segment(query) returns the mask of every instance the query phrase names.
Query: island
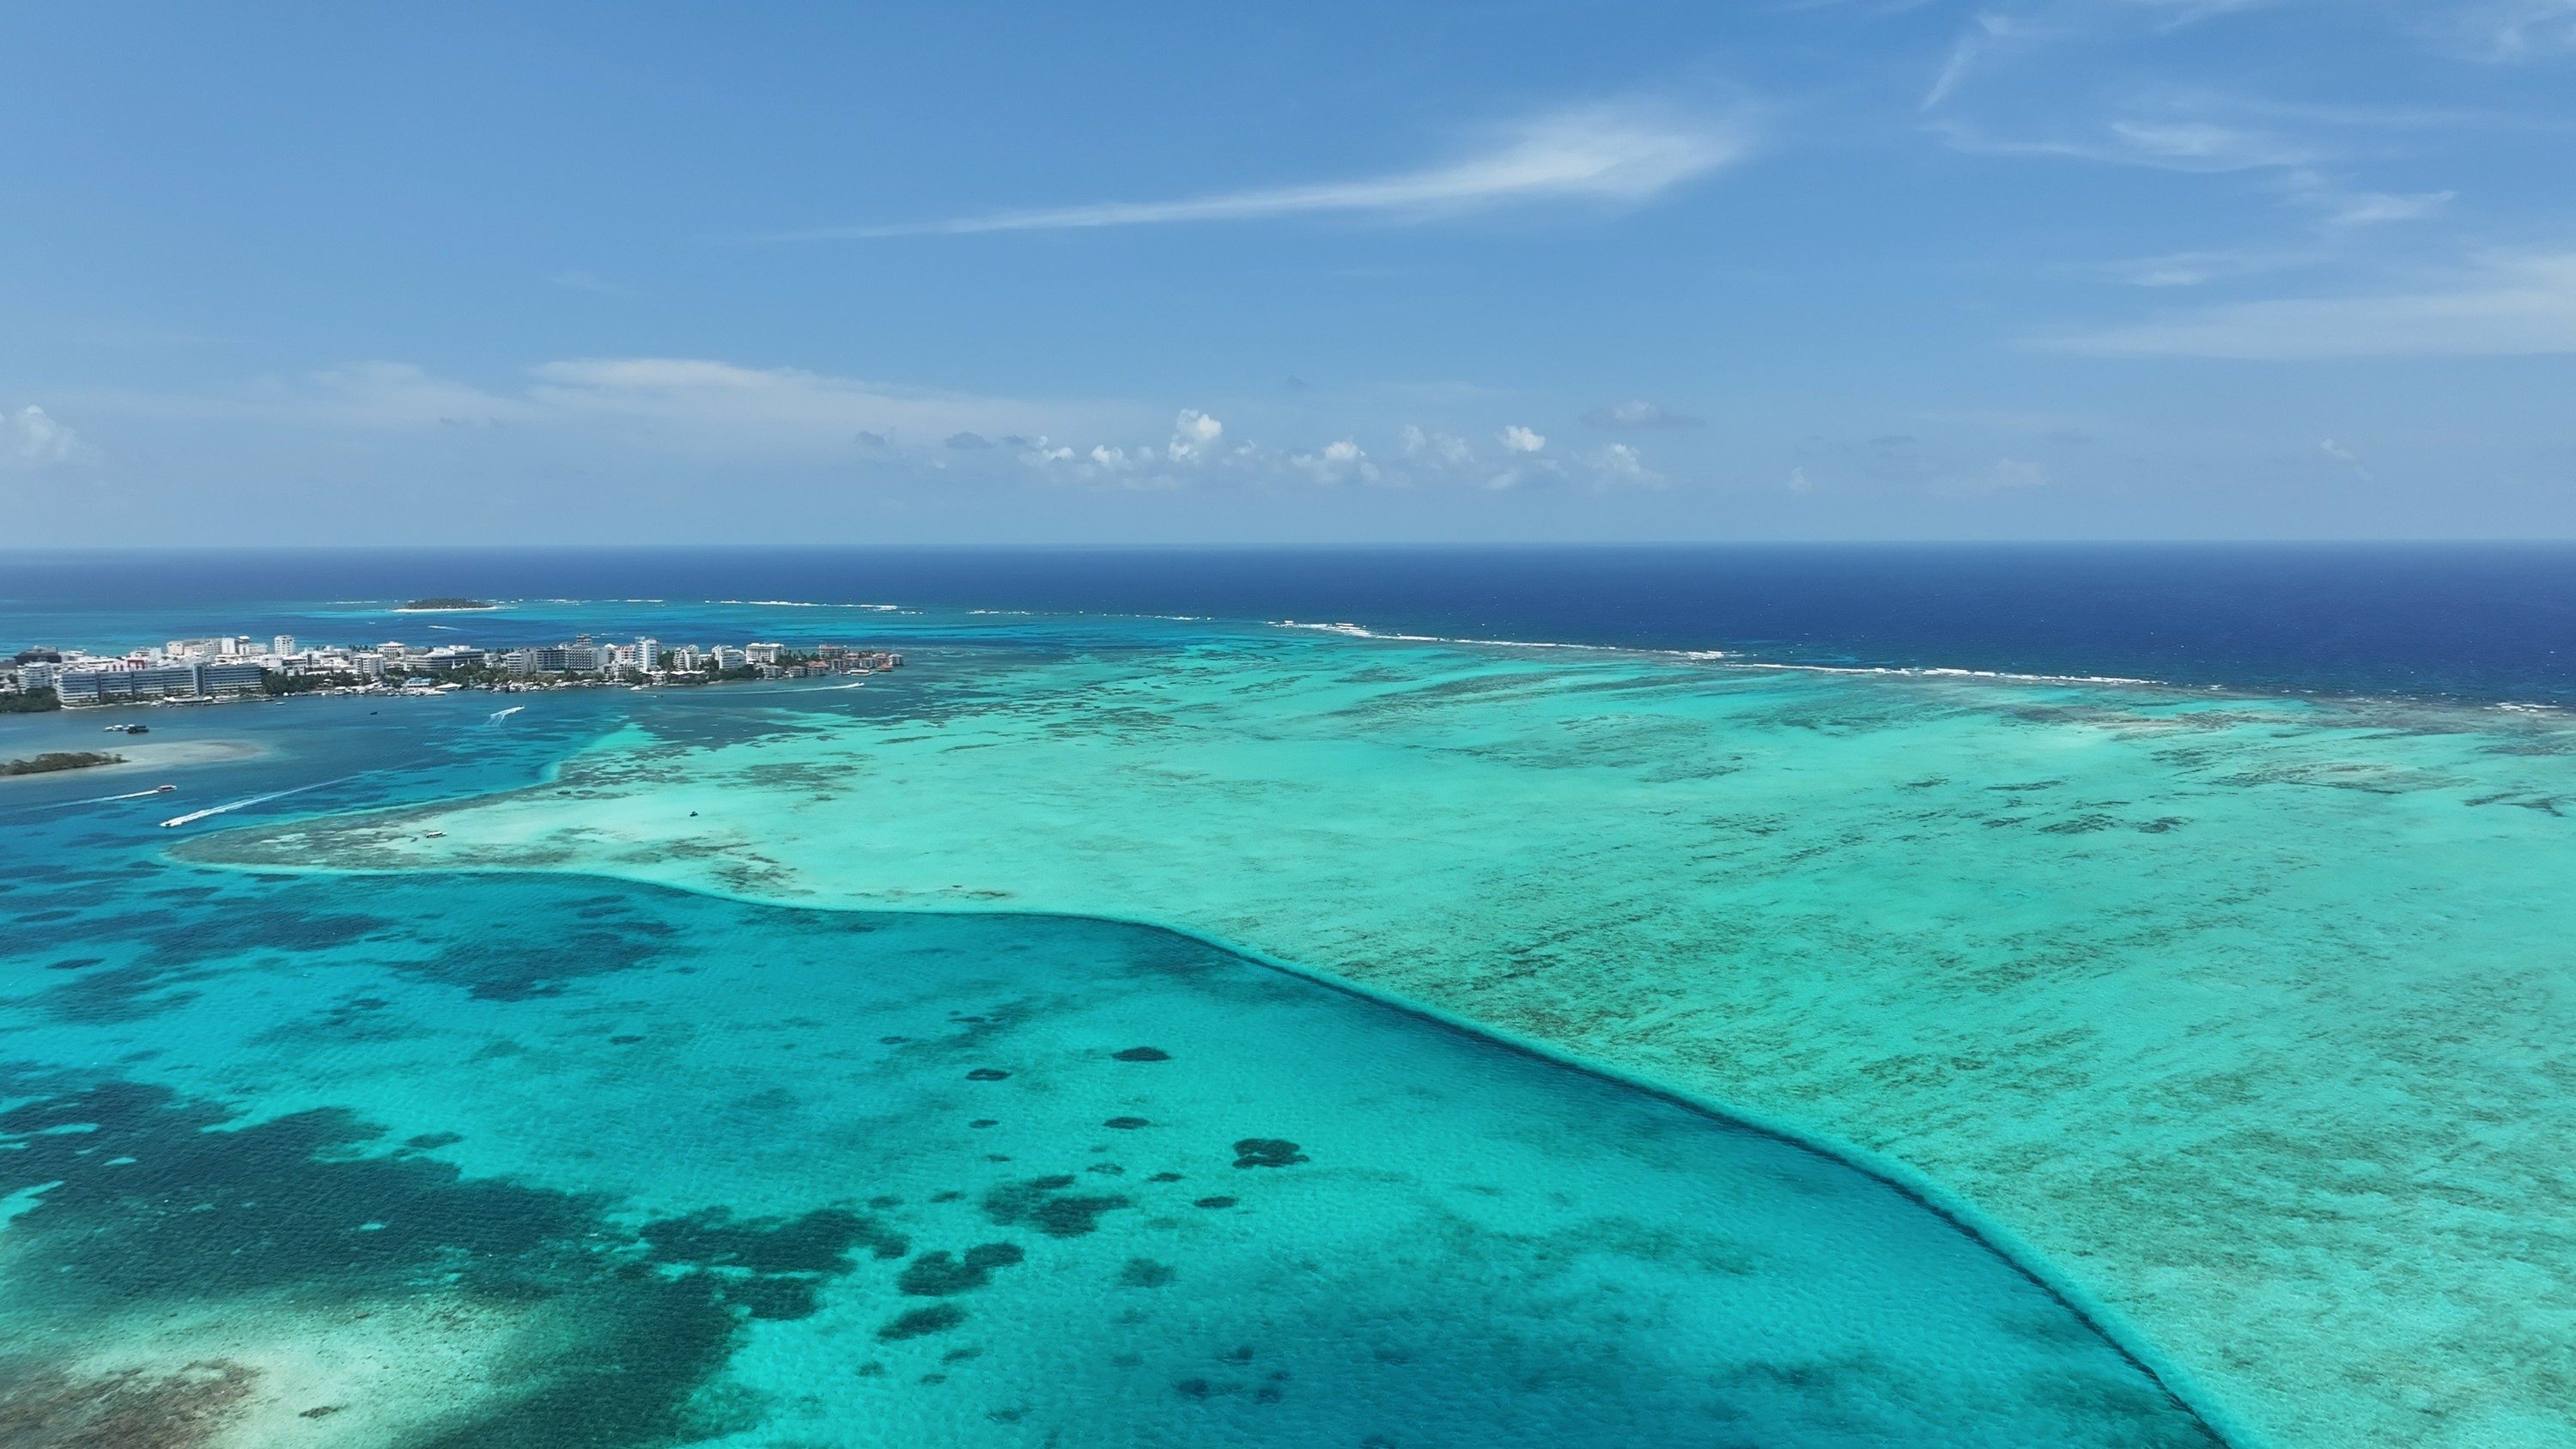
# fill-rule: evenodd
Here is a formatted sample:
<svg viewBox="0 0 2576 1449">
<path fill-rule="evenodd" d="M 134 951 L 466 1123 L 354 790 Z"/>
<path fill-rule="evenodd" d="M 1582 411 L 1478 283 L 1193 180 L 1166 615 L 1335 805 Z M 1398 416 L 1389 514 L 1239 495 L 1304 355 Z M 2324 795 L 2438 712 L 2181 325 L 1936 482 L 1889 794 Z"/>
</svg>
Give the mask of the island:
<svg viewBox="0 0 2576 1449">
<path fill-rule="evenodd" d="M 103 752 L 47 752 L 29 758 L 0 761 L 0 777 L 30 775 L 125 763 L 125 756 Z"/>
<path fill-rule="evenodd" d="M 495 607 L 491 602 L 460 596 L 434 596 L 408 601 L 398 606 L 398 611 L 478 610 Z"/>
</svg>

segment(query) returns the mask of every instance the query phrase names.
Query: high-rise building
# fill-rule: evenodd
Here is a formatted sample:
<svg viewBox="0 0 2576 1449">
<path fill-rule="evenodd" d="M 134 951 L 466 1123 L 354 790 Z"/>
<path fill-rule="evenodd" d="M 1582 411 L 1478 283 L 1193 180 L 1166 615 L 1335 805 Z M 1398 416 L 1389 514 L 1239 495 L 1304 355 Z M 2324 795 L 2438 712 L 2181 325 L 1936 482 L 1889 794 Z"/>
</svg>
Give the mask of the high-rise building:
<svg viewBox="0 0 2576 1449">
<path fill-rule="evenodd" d="M 650 672 L 662 667 L 662 651 L 657 639 L 647 637 L 638 639 L 634 646 L 636 667 Z"/>
<path fill-rule="evenodd" d="M 271 652 L 280 657 L 291 656 L 297 652 L 297 641 L 293 635 L 281 634 L 275 636 L 271 642 Z"/>
<path fill-rule="evenodd" d="M 761 664 L 773 664 L 777 662 L 782 649 L 781 644 L 755 642 L 748 645 L 744 652 L 749 662 Z"/>
<path fill-rule="evenodd" d="M 255 662 L 214 663 L 200 661 L 145 668 L 106 667 L 65 670 L 55 682 L 59 697 L 66 706 L 171 697 L 207 697 L 254 692 L 261 687 L 263 672 Z"/>
</svg>

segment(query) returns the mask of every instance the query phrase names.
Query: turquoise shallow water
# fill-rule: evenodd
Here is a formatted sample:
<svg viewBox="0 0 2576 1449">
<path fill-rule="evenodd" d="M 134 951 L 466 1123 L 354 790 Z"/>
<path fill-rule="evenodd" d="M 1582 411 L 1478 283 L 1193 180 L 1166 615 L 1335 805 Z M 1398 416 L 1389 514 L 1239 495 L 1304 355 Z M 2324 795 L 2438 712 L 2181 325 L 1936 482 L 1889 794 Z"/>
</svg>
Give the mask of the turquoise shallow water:
<svg viewBox="0 0 2576 1449">
<path fill-rule="evenodd" d="M 2569 991 L 2576 740 L 2559 712 L 2256 696 L 2088 682 L 1784 671 L 1621 651 L 1486 647 L 1186 621 L 921 616 L 810 609 L 808 632 L 902 637 L 915 666 L 860 690 L 661 701 L 566 761 L 553 783 L 449 807 L 215 836 L 204 850 L 264 866 L 580 871 L 667 882 L 752 900 L 970 912 L 1005 910 L 1160 921 L 1482 1023 L 1856 1150 L 1986 1222 L 2251 1439 L 2288 1444 L 2576 1444 L 2576 1182 L 2561 1146 L 2576 1126 L 2576 994 Z"/>
<path fill-rule="evenodd" d="M 845 945 L 852 960 L 956 927 L 1044 932 L 1087 918 L 1152 920 L 1436 1009 L 1867 1155 L 2088 1307 L 2048 1321 L 2151 1392 L 2086 1316 L 2249 1444 L 2576 1444 L 2576 994 L 2568 990 L 2576 742 L 2555 712 L 2300 699 L 2095 683 L 1738 668 L 1737 662 L 1593 650 L 1490 648 L 1198 621 L 891 614 L 880 610 L 554 605 L 537 631 L 633 628 L 640 609 L 663 636 L 869 639 L 897 644 L 914 663 L 859 688 L 549 694 L 498 727 L 485 699 L 155 715 L 156 739 L 256 734 L 264 759 L 189 767 L 190 803 L 337 781 L 210 822 L 180 852 L 252 870 L 327 921 L 317 902 L 406 901 L 394 934 L 325 937 L 192 978 L 103 954 L 87 996 L 154 1008 L 127 1024 L 70 1025 L 9 1008 L 29 1061 L 113 1071 L 248 1118 L 343 1108 L 388 1135 L 318 1149 L 381 1156 L 387 1144 L 457 1131 L 463 1140 L 415 1151 L 468 1182 L 575 1196 L 603 1263 L 642 1258 L 658 1282 L 736 1277 L 730 1330 L 701 1337 L 675 1414 L 632 1431 L 833 1442 L 874 1411 L 821 1386 L 841 1350 L 872 1352 L 907 1265 L 1007 1239 L 1023 1251 L 950 1298 L 965 1315 L 921 1369 L 966 1383 L 969 1365 L 1023 1361 L 984 1338 L 1012 1299 L 1066 1275 L 1062 1297 L 1023 1305 L 1034 1335 L 1121 1331 L 1098 1315 L 1193 1302 L 1211 1280 L 1150 1233 L 1214 1231 L 1204 1174 L 1312 1194 L 1297 1213 L 1264 1215 L 1262 1240 L 1331 1282 L 1325 1297 L 1474 1303 L 1420 1336 L 1474 1343 L 1475 1372 L 1409 1380 L 1281 1318 L 1217 1354 L 1295 1352 L 1354 1405 L 1420 1393 L 1421 1419 L 1508 1437 L 1609 1399 L 1581 1421 L 1602 1436 L 1916 1442 L 1904 1405 L 2051 1377 L 1999 1343 L 1985 1289 L 1903 1294 L 1908 1310 L 1793 1283 L 1804 1271 L 1726 1273 L 1725 1257 L 1569 1246 L 1597 1200 L 1551 1205 L 1538 1186 L 1565 1159 L 1641 1134 L 1523 1130 L 1555 1109 L 1489 1110 L 1512 1053 L 1408 1066 L 1430 1048 L 1375 1051 L 1369 1071 L 1319 1048 L 1343 1030 L 1259 1032 L 1263 1047 L 1234 1056 L 1110 1026 L 1064 1037 L 1084 983 L 1136 999 L 1139 962 L 1166 948 L 1031 949 L 1047 1012 L 1015 1023 L 1003 1094 L 1045 1083 L 1079 1103 L 1052 1149 L 1001 1142 L 1013 1115 L 965 1132 L 991 1180 L 797 1180 L 797 1164 L 856 1163 L 885 1128 L 805 1131 L 818 1102 L 908 1091 L 899 1072 L 852 1086 L 815 1046 L 863 1005 L 769 983 L 677 1004 L 653 967 L 557 971 L 553 962 L 606 959 L 513 902 L 660 881 L 766 921 L 787 940 L 813 920 L 908 922 Z M 425 1299 L 427 1328 L 375 1309 L 151 1307 L 62 1341 L 159 1345 L 136 1363 L 190 1362 L 201 1344 L 168 1325 L 269 1322 L 222 1361 L 254 1363 L 269 1420 L 310 1442 L 406 1442 L 383 1426 L 477 1420 L 497 1385 L 537 1382 L 618 1309 L 587 1281 Z M 174 874 L 146 817 L 101 807 L 38 822 L 22 857 L 70 864 L 30 914 L 132 904 L 214 922 L 174 892 L 242 887 L 240 871 Z M 1801 1258 L 1758 1193 L 1687 1201 L 1683 1180 L 1585 1164 L 1643 1219 L 1765 1244 L 1763 1260 L 1866 1264 L 1919 1256 L 1904 1235 L 1945 1221 L 1919 1207 L 1863 1230 L 1830 1225 L 1843 1256 Z M 1260 1373 L 1184 1351 L 1109 1367 L 1150 1371 L 1095 1387 L 1195 1417 L 1152 1421 L 1222 1438 L 1242 1412 L 1283 1432 L 1358 1439 L 1381 1430 L 1297 1419 Z M 1182 1208 L 1123 1188 L 1069 1238 L 993 1221 L 982 1195 L 1029 1178 L 1092 1175 L 1066 1159 L 1105 1141 L 1124 1181 L 1163 1146 Z M 2176 1421 L 2064 1408 L 2091 1393 L 2008 1392 L 1929 1411 L 1964 1443 L 2136 1432 L 2152 1442 Z M 1081 1074 L 1107 1042 L 1220 1060 L 1240 1103 L 1184 1072 L 1167 1100 L 1102 1102 Z M 779 1086 L 800 1131 L 756 1171 L 752 1136 L 714 1142 L 690 1114 Z M 379 962 L 453 928 L 492 956 L 515 1002 Z M 768 1232 L 796 1223 L 800 1267 L 749 1272 L 741 1237 L 651 1226 L 722 1208 Z M 765 1011 L 775 1057 L 673 1052 L 675 1026 Z M 1474 1125 L 1429 1143 L 1379 1106 L 1363 1135 L 1326 1106 L 1433 1093 L 1434 1119 Z M 285 1050 L 244 1023 L 381 1020 L 360 1048 Z M 1234 1168 L 1234 1145 L 1258 1136 L 1296 1142 L 1308 1162 Z M 1364 1217 L 1336 1187 L 1364 1162 L 1389 1186 Z M 390 978 L 344 1014 L 325 966 Z M 907 1396 L 923 1412 L 1012 1413 L 1018 1403 Z M 124 1361 L 85 1350 L 74 1366 L 94 1392 Z M 876 1259 L 869 1235 L 900 1213 L 901 1256 Z M 1227 1004 L 1218 1024 L 1301 1019 Z M 49 723 L 0 722 L 16 741 L 51 740 Z M 1687 1365 L 1656 1369 L 1658 1345 L 1688 1344 Z M 544 1049 L 481 1058 L 494 1036 Z"/>
<path fill-rule="evenodd" d="M 1805 1147 L 1162 930 L 1068 917 L 795 910 L 575 875 L 314 876 L 199 869 L 160 858 L 162 801 L 88 803 L 106 784 L 61 779 L 12 795 L 0 990 L 0 1442 L 186 1445 L 1078 1444 L 2183 1444 L 2215 1442 L 2196 1417 L 2066 1303 L 1955 1222 L 1893 1186 Z M 564 695 L 546 719 L 494 726 L 472 699 L 386 707 L 331 701 L 166 718 L 155 742 L 222 736 L 265 744 L 261 758 L 171 767 L 189 806 L 338 781 L 242 814 L 460 795 L 522 781 L 573 742 L 636 712 L 704 748 L 771 737 L 776 724 L 711 695 L 675 703 Z"/>
</svg>

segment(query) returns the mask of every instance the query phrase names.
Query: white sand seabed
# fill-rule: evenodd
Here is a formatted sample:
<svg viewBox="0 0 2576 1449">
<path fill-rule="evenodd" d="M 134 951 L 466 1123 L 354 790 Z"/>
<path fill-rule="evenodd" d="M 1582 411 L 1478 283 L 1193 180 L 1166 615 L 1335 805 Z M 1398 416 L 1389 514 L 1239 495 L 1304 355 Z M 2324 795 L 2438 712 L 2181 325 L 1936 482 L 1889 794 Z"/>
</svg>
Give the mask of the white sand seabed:
<svg viewBox="0 0 2576 1449">
<path fill-rule="evenodd" d="M 367 1302 L 320 1310 L 261 1303 L 229 1303 L 175 1316 L 157 1311 L 144 1321 L 117 1321 L 99 1340 L 109 1348 L 70 1355 L 62 1365 L 76 1377 L 102 1380 L 129 1373 L 160 1380 L 217 1365 L 247 1371 L 248 1387 L 241 1400 L 220 1410 L 223 1423 L 206 1441 L 210 1449 L 380 1449 L 393 1449 L 506 1393 L 523 1340 L 526 1315 L 450 1294 Z"/>
</svg>

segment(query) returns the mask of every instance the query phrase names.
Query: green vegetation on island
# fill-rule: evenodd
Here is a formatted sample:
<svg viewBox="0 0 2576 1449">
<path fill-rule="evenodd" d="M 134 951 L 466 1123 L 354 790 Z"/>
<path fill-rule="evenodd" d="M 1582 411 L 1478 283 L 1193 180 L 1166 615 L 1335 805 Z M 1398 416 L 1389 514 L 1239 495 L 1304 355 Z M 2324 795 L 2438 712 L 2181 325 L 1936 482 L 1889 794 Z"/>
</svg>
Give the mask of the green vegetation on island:
<svg viewBox="0 0 2576 1449">
<path fill-rule="evenodd" d="M 47 752 L 29 758 L 0 761 L 0 776 L 21 776 L 124 763 L 125 756 L 101 752 Z"/>
<path fill-rule="evenodd" d="M 57 710 L 62 707 L 58 692 L 52 688 L 41 688 L 32 690 L 0 692 L 0 714 L 36 713 Z"/>
<path fill-rule="evenodd" d="M 403 611 L 483 609 L 493 607 L 490 602 L 461 596 L 433 596 L 407 601 L 397 607 Z"/>
<path fill-rule="evenodd" d="M 263 668 L 261 672 L 261 689 L 267 696 L 276 697 L 319 692 L 327 689 L 364 686 L 366 680 L 353 672 L 291 673 Z"/>
</svg>

